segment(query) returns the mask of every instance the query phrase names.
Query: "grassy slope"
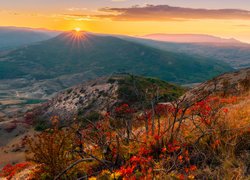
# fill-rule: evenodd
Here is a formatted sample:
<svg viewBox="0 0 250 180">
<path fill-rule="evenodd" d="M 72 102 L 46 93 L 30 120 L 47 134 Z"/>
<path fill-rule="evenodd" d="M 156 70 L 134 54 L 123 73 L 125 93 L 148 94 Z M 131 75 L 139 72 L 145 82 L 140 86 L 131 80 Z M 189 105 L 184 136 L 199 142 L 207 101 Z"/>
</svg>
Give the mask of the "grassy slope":
<svg viewBox="0 0 250 180">
<path fill-rule="evenodd" d="M 119 87 L 118 91 L 119 95 L 119 98 L 125 103 L 133 103 L 144 102 L 152 99 L 157 97 L 158 95 L 158 101 L 164 101 L 162 102 L 171 101 L 179 97 L 186 91 L 181 87 L 156 78 L 128 75 L 124 75 L 126 76 L 115 76 L 109 79 L 109 82 L 118 81 Z"/>
</svg>

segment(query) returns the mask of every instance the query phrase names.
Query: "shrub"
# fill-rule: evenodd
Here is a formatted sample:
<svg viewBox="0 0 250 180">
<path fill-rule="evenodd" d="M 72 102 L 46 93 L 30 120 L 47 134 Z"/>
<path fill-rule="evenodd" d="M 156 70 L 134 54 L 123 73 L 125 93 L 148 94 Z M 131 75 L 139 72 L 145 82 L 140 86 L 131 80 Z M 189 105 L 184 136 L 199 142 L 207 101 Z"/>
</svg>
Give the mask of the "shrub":
<svg viewBox="0 0 250 180">
<path fill-rule="evenodd" d="M 72 152 L 72 146 L 74 143 L 74 132 L 68 129 L 62 130 L 57 129 L 57 127 L 52 128 L 54 129 L 49 129 L 41 133 L 37 134 L 36 134 L 32 137 L 28 137 L 25 139 L 25 143 L 29 150 L 27 153 L 28 154 L 27 158 L 32 161 L 36 163 L 41 164 L 44 171 L 44 175 L 45 177 L 45 173 L 47 178 L 52 178 L 62 171 L 70 164 L 75 160 L 75 158 Z"/>
<path fill-rule="evenodd" d="M 83 174 L 87 177 L 103 179 L 110 179 L 114 178 L 125 179 L 163 179 L 164 177 L 176 179 L 203 179 L 207 177 L 216 178 L 242 177 L 247 179 L 249 176 L 249 126 L 248 109 L 244 110 L 240 105 L 241 112 L 235 108 L 228 108 L 231 106 L 236 106 L 238 102 L 238 98 L 234 97 L 223 98 L 219 97 L 208 97 L 192 104 L 186 103 L 184 99 L 177 100 L 170 103 L 152 106 L 152 109 L 147 109 L 139 112 L 131 108 L 129 104 L 122 104 L 114 108 L 114 112 L 110 114 L 108 113 L 101 119 L 97 121 L 90 121 L 84 127 L 57 129 L 57 118 L 51 119 L 55 129 L 48 130 L 38 135 L 34 138 L 28 141 L 29 147 L 33 155 L 33 161 L 43 165 L 44 174 L 47 178 L 52 178 L 59 173 L 65 168 L 80 158 L 93 158 L 93 161 L 74 165 L 67 173 L 61 178 L 72 178 L 76 174 Z M 98 116 L 93 115 L 92 120 Z M 232 175 L 234 171 L 238 175 Z M 236 110 L 239 114 L 234 114 Z"/>
</svg>

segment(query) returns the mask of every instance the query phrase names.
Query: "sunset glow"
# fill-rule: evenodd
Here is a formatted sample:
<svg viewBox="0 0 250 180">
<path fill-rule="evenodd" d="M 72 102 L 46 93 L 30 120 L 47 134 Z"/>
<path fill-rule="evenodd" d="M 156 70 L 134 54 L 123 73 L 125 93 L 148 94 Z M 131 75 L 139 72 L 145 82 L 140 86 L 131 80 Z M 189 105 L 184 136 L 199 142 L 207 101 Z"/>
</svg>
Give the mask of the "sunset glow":
<svg viewBox="0 0 250 180">
<path fill-rule="evenodd" d="M 75 31 L 80 32 L 81 30 L 81 28 L 78 28 L 78 27 L 74 29 Z"/>
<path fill-rule="evenodd" d="M 156 33 L 181 34 L 207 34 L 214 35 L 226 38 L 235 38 L 245 42 L 250 42 L 250 1 L 241 0 L 237 1 L 229 0 L 222 0 L 219 2 L 214 0 L 207 2 L 203 1 L 198 3 L 196 0 L 185 1 L 181 0 L 174 1 L 166 0 L 153 0 L 149 1 L 141 0 L 131 1 L 125 0 L 121 1 L 115 0 L 99 1 L 101 0 L 85 1 L 69 1 L 63 0 L 59 2 L 54 0 L 49 1 L 35 2 L 29 0 L 25 3 L 18 2 L 14 5 L 9 1 L 0 0 L 1 4 L 0 17 L 0 26 L 16 26 L 21 27 L 44 28 L 55 30 L 74 30 L 78 31 L 83 30 L 100 33 L 119 34 L 131 35 L 135 36 Z M 134 6 L 138 4 L 140 6 Z"/>
</svg>

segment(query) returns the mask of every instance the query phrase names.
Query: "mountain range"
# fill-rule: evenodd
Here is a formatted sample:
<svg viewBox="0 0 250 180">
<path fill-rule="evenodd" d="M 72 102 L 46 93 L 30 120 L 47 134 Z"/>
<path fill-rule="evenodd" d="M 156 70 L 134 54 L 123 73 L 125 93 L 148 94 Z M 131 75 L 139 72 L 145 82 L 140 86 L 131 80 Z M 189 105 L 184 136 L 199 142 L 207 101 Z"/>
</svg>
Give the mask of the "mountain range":
<svg viewBox="0 0 250 180">
<path fill-rule="evenodd" d="M 111 36 L 106 36 L 82 32 L 77 32 L 73 31 L 63 33 L 51 39 L 26 46 L 18 48 L 0 57 L 0 80 L 4 80 L 27 79 L 31 82 L 36 81 L 28 86 L 29 88 L 36 83 L 53 80 L 58 81 L 62 77 L 66 78 L 78 76 L 82 77 L 74 83 L 79 83 L 88 79 L 106 75 L 110 75 L 115 72 L 123 72 L 147 76 L 157 77 L 167 81 L 181 83 L 181 84 L 188 83 L 199 82 L 215 76 L 221 73 L 233 70 L 229 65 L 216 59 L 190 55 L 183 53 L 178 53 L 162 50 L 138 43 Z"/>
<path fill-rule="evenodd" d="M 177 53 L 184 53 L 195 56 L 200 56 L 208 58 L 212 58 L 220 60 L 231 65 L 234 69 L 246 68 L 250 66 L 250 45 L 246 43 L 243 43 L 237 40 L 233 39 L 224 39 L 217 37 L 205 35 L 187 35 L 187 37 L 192 36 L 188 39 L 185 38 L 186 35 L 176 35 L 170 36 L 166 36 L 167 39 L 157 38 L 154 36 L 149 35 L 149 36 L 138 38 L 123 36 L 121 38 L 135 42 L 152 47 L 166 51 L 169 51 Z M 174 37 L 176 39 L 171 39 Z"/>
<path fill-rule="evenodd" d="M 233 38 L 227 39 L 209 35 L 197 34 L 150 34 L 142 36 L 142 38 L 149 39 L 153 40 L 170 42 L 181 43 L 229 43 L 240 44 L 241 42 Z"/>
</svg>

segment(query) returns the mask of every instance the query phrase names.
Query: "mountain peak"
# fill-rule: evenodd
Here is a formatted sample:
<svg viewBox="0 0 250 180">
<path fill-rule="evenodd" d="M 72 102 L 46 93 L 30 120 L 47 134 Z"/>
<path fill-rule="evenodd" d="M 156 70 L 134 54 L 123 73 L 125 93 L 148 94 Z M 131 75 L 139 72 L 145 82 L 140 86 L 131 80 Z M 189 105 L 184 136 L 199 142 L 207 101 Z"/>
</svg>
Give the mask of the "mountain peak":
<svg viewBox="0 0 250 180">
<path fill-rule="evenodd" d="M 54 38 L 64 38 L 77 40 L 81 40 L 85 38 L 88 33 L 86 31 L 82 31 L 70 30 L 72 31 L 67 31 L 60 34 L 56 37 Z"/>
</svg>

